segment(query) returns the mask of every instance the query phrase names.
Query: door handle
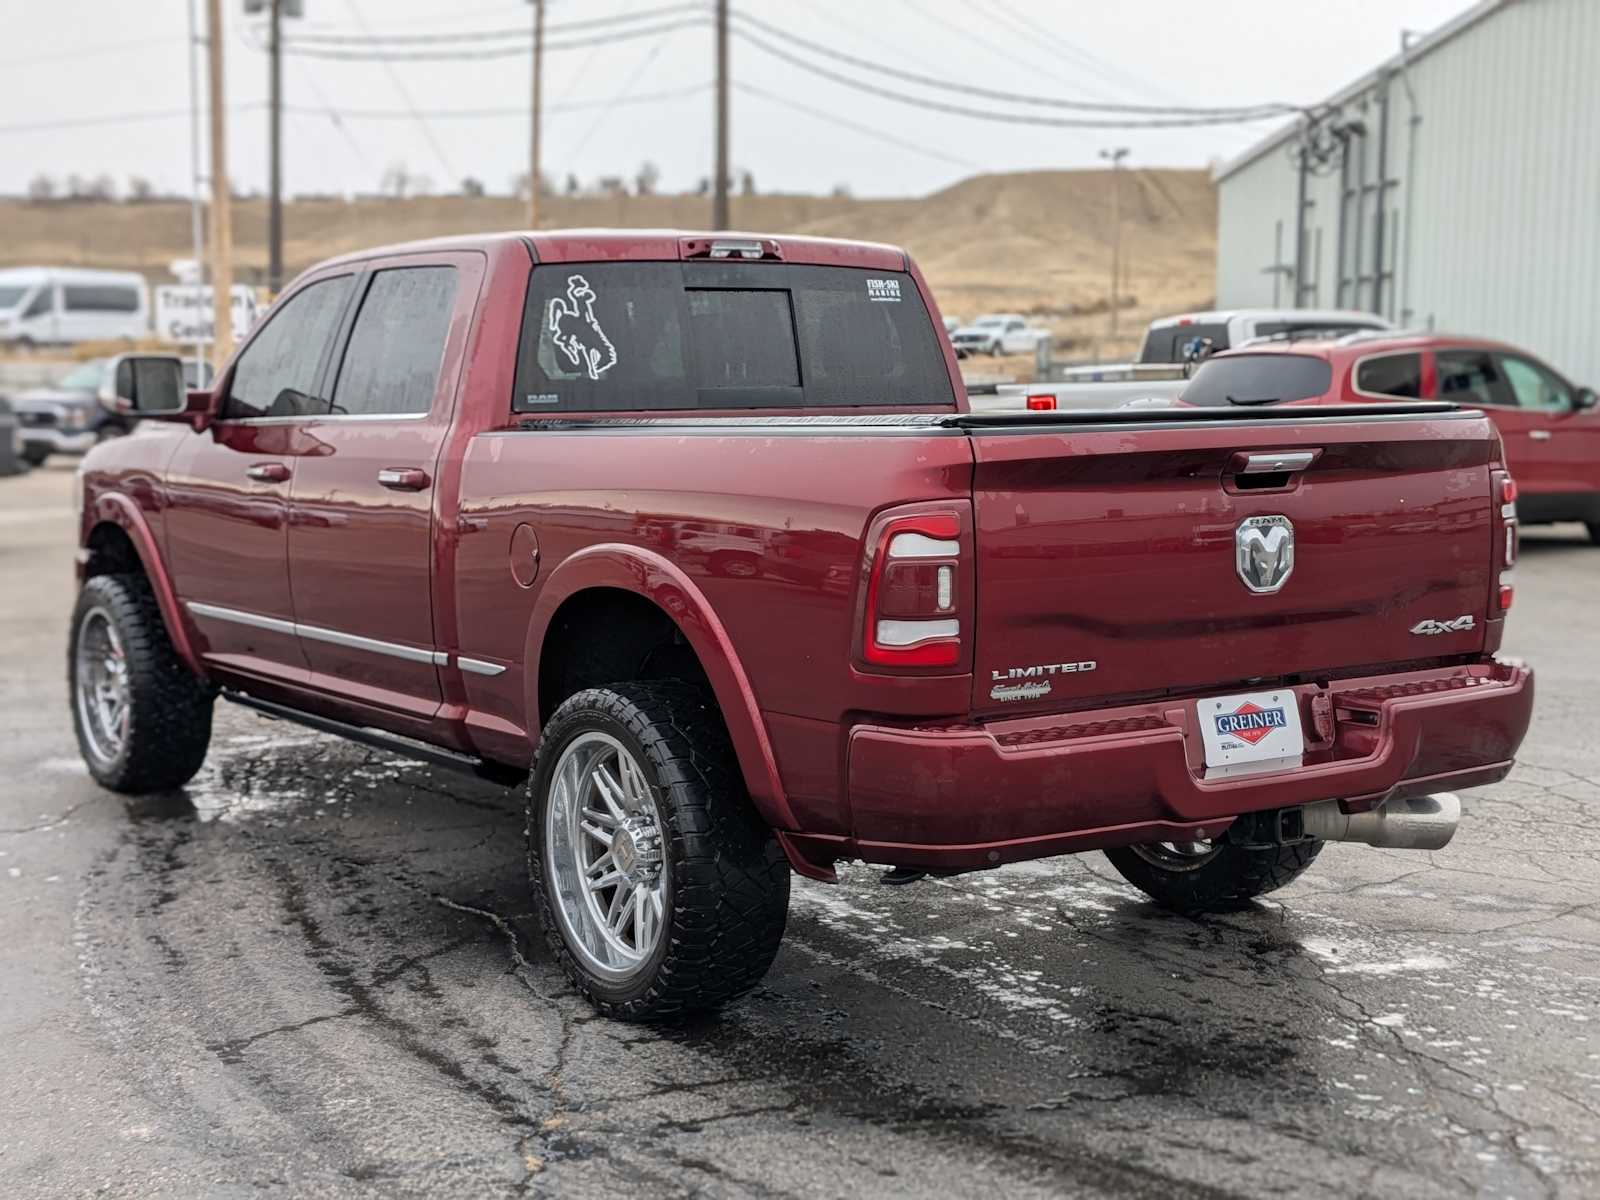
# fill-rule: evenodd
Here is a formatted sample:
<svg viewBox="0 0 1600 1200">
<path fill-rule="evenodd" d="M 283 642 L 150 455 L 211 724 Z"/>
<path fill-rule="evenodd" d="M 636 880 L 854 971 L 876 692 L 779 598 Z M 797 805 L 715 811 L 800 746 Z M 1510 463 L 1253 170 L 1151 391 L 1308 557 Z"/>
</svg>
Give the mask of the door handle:
<svg viewBox="0 0 1600 1200">
<path fill-rule="evenodd" d="M 249 479 L 260 482 L 283 482 L 288 480 L 290 476 L 289 468 L 285 464 L 272 462 L 255 464 L 247 469 L 246 474 Z"/>
<path fill-rule="evenodd" d="M 391 490 L 415 492 L 426 489 L 431 482 L 427 472 L 419 468 L 383 468 L 378 473 L 378 481 L 380 485 Z"/>
<path fill-rule="evenodd" d="M 1553 435 L 1551 431 L 1542 429 L 1534 429 L 1529 432 L 1530 440 L 1541 441 L 1548 441 L 1552 439 Z"/>
</svg>

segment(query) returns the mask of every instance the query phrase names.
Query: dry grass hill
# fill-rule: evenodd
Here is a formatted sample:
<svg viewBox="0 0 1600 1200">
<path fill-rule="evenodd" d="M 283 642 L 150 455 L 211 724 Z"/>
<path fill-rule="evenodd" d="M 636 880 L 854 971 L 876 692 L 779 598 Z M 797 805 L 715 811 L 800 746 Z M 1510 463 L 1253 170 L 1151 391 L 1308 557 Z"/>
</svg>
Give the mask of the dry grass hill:
<svg viewBox="0 0 1600 1200">
<path fill-rule="evenodd" d="M 1073 345 L 1072 355 L 1122 352 L 1149 315 L 1205 304 L 1213 292 L 1216 214 L 1214 189 L 1203 170 L 1129 170 L 1122 177 L 1125 310 L 1119 315 L 1123 336 L 1114 344 L 1105 339 L 1111 236 L 1109 173 L 1102 171 L 1061 171 L 982 175 L 921 198 L 859 200 L 834 197 L 775 195 L 732 198 L 733 224 L 741 229 L 885 240 L 907 247 L 922 265 L 945 312 L 969 318 L 981 311 L 1016 310 L 1031 314 Z M 0 200 L 0 265 L 77 264 L 142 270 L 155 282 L 169 281 L 167 263 L 191 253 L 187 204 L 39 204 Z M 286 206 L 286 256 L 291 274 L 328 255 L 366 246 L 450 233 L 521 227 L 523 206 L 510 198 L 440 196 L 393 200 L 299 200 Z M 560 226 L 704 227 L 709 203 L 703 196 L 555 197 L 547 202 L 545 224 Z M 261 278 L 265 264 L 265 203 L 254 200 L 235 202 L 235 237 L 245 278 Z"/>
</svg>

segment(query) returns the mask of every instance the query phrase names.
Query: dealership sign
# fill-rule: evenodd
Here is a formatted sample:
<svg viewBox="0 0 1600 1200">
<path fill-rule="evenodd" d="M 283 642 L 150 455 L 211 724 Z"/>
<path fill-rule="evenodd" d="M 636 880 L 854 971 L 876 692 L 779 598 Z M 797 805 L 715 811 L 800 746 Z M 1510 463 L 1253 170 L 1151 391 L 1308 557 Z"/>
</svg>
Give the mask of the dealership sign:
<svg viewBox="0 0 1600 1200">
<path fill-rule="evenodd" d="M 185 344 L 211 343 L 214 331 L 213 291 L 211 287 L 195 285 L 161 285 L 154 289 L 155 330 L 158 337 L 170 342 Z M 235 340 L 241 339 L 252 327 L 261 311 L 255 290 L 247 285 L 235 284 L 230 291 L 233 334 Z"/>
</svg>

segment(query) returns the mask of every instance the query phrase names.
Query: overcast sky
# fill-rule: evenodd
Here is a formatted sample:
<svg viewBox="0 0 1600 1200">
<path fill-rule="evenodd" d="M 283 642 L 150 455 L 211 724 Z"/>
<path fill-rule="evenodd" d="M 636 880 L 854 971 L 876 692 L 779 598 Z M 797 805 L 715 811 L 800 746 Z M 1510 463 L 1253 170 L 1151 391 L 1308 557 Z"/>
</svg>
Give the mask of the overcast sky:
<svg viewBox="0 0 1600 1200">
<path fill-rule="evenodd" d="M 1318 101 L 1397 50 L 1401 29 L 1431 30 L 1469 6 L 1463 0 L 732 0 L 735 8 L 799 36 L 875 62 L 963 83 L 1052 97 L 1158 105 L 1227 105 Z M 782 61 L 747 41 L 734 39 L 730 58 L 736 87 L 733 100 L 732 159 L 764 191 L 825 191 L 844 183 L 859 195 L 923 194 L 976 172 L 1093 166 L 1102 147 L 1128 146 L 1137 165 L 1199 166 L 1237 154 L 1272 126 L 1162 130 L 1044 129 L 993 123 L 880 99 Z M 162 190 L 187 191 L 190 179 L 188 0 L 1 0 L 0 193 L 17 194 L 39 173 L 148 177 Z M 382 64 L 290 57 L 285 60 L 285 171 L 289 193 L 373 191 L 395 162 L 448 191 L 470 174 L 501 193 L 527 164 L 529 61 L 520 55 L 472 61 Z M 695 24 L 648 37 L 551 51 L 546 60 L 546 171 L 557 178 L 633 175 L 644 159 L 659 164 L 662 190 L 690 189 L 712 166 L 713 37 L 709 28 Z M 457 35 L 526 25 L 532 8 L 513 0 L 306 0 L 306 19 L 286 23 L 287 35 Z M 244 0 L 223 0 L 230 122 L 229 165 L 238 188 L 261 189 L 267 176 L 267 67 L 258 20 L 243 16 Z M 664 0 L 549 0 L 550 39 L 584 40 L 626 25 L 558 32 L 562 23 L 664 8 Z M 835 61 L 828 68 L 857 81 L 928 97 L 938 93 Z M 403 46 L 408 50 L 495 44 L 433 41 Z M 947 94 L 948 102 L 992 109 L 997 102 Z M 680 14 L 643 21 L 648 28 L 694 19 Z"/>
</svg>

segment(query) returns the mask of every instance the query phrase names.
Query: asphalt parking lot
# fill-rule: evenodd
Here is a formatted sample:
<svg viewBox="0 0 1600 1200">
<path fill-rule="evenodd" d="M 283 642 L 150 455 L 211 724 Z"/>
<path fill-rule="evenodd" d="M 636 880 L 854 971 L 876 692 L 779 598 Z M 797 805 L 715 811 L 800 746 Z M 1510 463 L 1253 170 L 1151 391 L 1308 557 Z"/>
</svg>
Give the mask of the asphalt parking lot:
<svg viewBox="0 0 1600 1200">
<path fill-rule="evenodd" d="M 1334 844 L 1299 882 L 1244 914 L 1193 921 L 1156 910 L 1094 854 L 894 889 L 860 866 L 836 889 L 798 880 L 786 943 L 764 987 L 718 1016 L 675 1027 L 632 1027 L 595 1018 L 546 958 L 525 892 L 520 796 L 222 706 L 209 764 L 186 792 L 129 803 L 92 785 L 77 760 L 64 694 L 65 628 L 73 594 L 71 472 L 66 465 L 0 481 L 0 1158 L 0 1189 L 8 1195 L 650 1195 L 1579 1196 L 1600 1193 L 1600 741 L 1592 734 L 1600 671 L 1600 553 L 1572 526 L 1527 535 L 1507 649 L 1540 668 L 1538 716 L 1515 774 L 1503 785 L 1466 794 L 1464 826 L 1447 850 L 1426 855 Z"/>
</svg>

